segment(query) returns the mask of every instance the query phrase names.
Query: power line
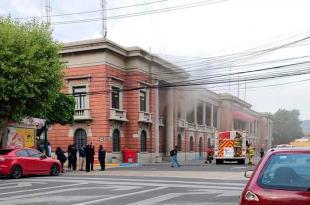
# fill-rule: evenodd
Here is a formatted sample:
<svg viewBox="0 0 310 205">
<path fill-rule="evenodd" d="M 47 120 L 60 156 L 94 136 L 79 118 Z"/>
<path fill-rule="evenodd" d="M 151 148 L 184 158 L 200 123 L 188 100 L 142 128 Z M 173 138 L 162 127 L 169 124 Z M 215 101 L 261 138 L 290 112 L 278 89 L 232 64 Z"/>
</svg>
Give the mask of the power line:
<svg viewBox="0 0 310 205">
<path fill-rule="evenodd" d="M 153 4 L 165 2 L 170 1 L 172 0 L 157 0 L 159 1 L 155 1 L 147 2 L 139 4 L 135 4 L 124 6 L 111 8 L 107 8 L 106 11 L 118 10 L 127 8 L 138 7 Z M 51 15 L 51 17 L 59 17 L 66 16 L 79 15 L 83 14 L 98 13 L 102 12 L 101 8 L 100 10 L 95 10 L 85 11 L 70 13 L 59 14 Z M 17 20 L 31 19 L 35 17 L 25 17 L 13 18 Z M 34 18 L 44 18 L 44 16 L 37 16 Z"/>
<path fill-rule="evenodd" d="M 211 4 L 220 3 L 220 2 L 229 1 L 227 0 L 206 0 L 204 1 L 196 2 L 194 3 L 186 4 L 170 7 L 163 8 L 159 9 L 141 12 L 137 12 L 133 13 L 119 15 L 109 16 L 105 19 L 108 20 L 113 20 L 127 18 L 141 16 L 152 14 L 154 14 L 168 12 L 179 10 L 183 10 L 185 9 L 203 6 Z M 99 21 L 102 19 L 100 18 L 91 18 L 89 19 L 82 19 L 67 21 L 61 21 L 52 23 L 52 25 L 59 25 L 68 24 L 83 23 Z"/>
</svg>

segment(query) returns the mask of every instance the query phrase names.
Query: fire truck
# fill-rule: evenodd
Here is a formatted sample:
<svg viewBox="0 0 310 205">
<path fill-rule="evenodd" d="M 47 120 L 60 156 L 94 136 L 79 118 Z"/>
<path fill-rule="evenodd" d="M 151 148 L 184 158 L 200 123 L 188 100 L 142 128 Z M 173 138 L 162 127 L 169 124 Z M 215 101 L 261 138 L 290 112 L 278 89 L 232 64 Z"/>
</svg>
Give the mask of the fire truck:
<svg viewBox="0 0 310 205">
<path fill-rule="evenodd" d="M 215 138 L 214 157 L 216 161 L 216 164 L 222 164 L 226 162 L 234 162 L 240 164 L 245 164 L 246 154 L 246 134 L 245 132 L 235 131 L 223 131 L 225 132 L 220 132 L 215 135 Z"/>
</svg>

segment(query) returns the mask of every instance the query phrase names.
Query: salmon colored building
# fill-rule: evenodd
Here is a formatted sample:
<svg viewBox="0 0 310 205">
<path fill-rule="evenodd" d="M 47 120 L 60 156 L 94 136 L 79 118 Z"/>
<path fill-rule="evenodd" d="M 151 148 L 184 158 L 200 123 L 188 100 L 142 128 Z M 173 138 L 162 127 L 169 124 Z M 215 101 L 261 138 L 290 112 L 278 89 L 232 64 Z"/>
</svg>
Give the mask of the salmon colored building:
<svg viewBox="0 0 310 205">
<path fill-rule="evenodd" d="M 75 143 L 78 147 L 92 142 L 98 150 L 99 145 L 103 145 L 108 153 L 107 160 L 118 162 L 122 161 L 122 151 L 128 149 L 135 150 L 138 154 L 138 162 L 149 162 L 161 160 L 162 156 L 159 149 L 164 147 L 165 139 L 165 130 L 163 122 L 166 113 L 169 113 L 164 102 L 167 97 L 168 93 L 164 91 L 161 93 L 154 87 L 164 83 L 168 83 L 172 75 L 180 80 L 189 77 L 183 70 L 168 62 L 137 47 L 124 48 L 108 40 L 99 39 L 95 40 L 76 42 L 65 44 L 61 52 L 63 58 L 67 63 L 63 92 L 74 96 L 76 100 L 76 107 L 74 119 L 75 123 L 71 126 L 54 125 L 49 131 L 49 140 L 52 145 L 53 150 L 59 146 L 66 150 L 68 145 Z M 174 144 L 167 146 L 171 150 Z M 171 73 L 171 75 L 163 74 L 165 73 Z"/>
<path fill-rule="evenodd" d="M 59 146 L 66 151 L 69 144 L 75 144 L 79 147 L 83 145 L 91 143 L 95 145 L 96 151 L 101 144 L 107 152 L 107 162 L 123 162 L 123 151 L 130 149 L 137 153 L 137 162 L 144 163 L 159 162 L 163 159 L 168 159 L 170 150 L 177 144 L 179 148 L 178 158 L 182 160 L 205 159 L 207 147 L 214 144 L 214 136 L 219 131 L 240 129 L 239 125 L 248 131 L 253 141 L 259 141 L 260 114 L 250 109 L 251 105 L 231 95 L 220 95 L 201 87 L 172 87 L 168 84 L 189 79 L 189 74 L 179 67 L 138 47 L 123 47 L 111 41 L 104 39 L 96 39 L 65 44 L 61 52 L 62 58 L 67 64 L 65 71 L 64 85 L 63 92 L 74 96 L 76 103 L 76 107 L 73 125 L 62 126 L 57 124 L 49 129 L 49 139 L 53 151 Z"/>
</svg>

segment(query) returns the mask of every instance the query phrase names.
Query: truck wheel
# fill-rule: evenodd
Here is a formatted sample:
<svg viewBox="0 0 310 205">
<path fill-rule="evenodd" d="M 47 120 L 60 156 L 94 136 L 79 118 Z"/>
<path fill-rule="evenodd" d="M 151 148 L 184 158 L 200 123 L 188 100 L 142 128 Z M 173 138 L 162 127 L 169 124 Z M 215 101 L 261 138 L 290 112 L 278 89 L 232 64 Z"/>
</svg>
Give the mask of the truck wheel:
<svg viewBox="0 0 310 205">
<path fill-rule="evenodd" d="M 216 159 L 216 164 L 223 164 L 223 160 L 219 159 Z"/>
</svg>

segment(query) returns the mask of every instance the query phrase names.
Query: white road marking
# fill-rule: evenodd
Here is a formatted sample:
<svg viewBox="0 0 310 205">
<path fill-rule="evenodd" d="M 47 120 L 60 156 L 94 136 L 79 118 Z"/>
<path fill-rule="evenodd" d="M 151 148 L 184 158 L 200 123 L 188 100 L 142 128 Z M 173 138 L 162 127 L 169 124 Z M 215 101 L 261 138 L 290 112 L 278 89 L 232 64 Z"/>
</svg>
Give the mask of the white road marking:
<svg viewBox="0 0 310 205">
<path fill-rule="evenodd" d="M 158 183 L 138 182 L 133 182 L 111 181 L 94 181 L 84 180 L 80 180 L 78 181 L 82 183 L 93 184 L 97 184 L 104 185 L 102 184 L 108 185 L 112 185 L 139 186 L 147 186 L 166 187 L 188 188 L 207 189 L 215 189 L 238 190 L 242 190 L 241 186 L 227 186 L 229 185 L 223 186 L 215 186 L 211 185 L 209 186 L 207 182 L 206 185 L 184 184 L 182 184 L 176 183 L 177 184 L 169 183 Z M 75 180 L 69 180 L 49 179 L 44 179 L 45 182 L 59 182 L 63 183 L 64 182 L 71 183 L 75 183 L 77 182 L 76 178 Z M 219 185 L 220 184 L 212 183 L 213 184 Z M 29 181 L 33 181 L 31 180 L 26 180 Z"/>
<path fill-rule="evenodd" d="M 34 184 L 47 184 L 44 182 L 18 182 L 16 183 L 9 183 L 5 184 L 5 187 L 4 185 L 0 186 L 0 190 L 3 189 L 21 188 L 24 187 L 31 187 L 33 183 Z"/>
<path fill-rule="evenodd" d="M 176 193 L 171 193 L 156 197 L 132 203 L 126 205 L 147 205 L 162 204 L 161 202 L 167 201 L 167 200 L 182 196 L 187 195 L 203 195 L 213 193 L 219 193 L 219 189 L 217 192 L 211 192 L 207 190 L 198 190 L 194 192 Z M 217 196 L 236 196 L 240 195 L 240 192 L 236 193 L 235 191 L 232 191 L 233 193 L 229 195 L 225 195 L 227 191 L 223 193 L 221 193 Z"/>
<path fill-rule="evenodd" d="M 102 199 L 101 199 L 85 202 L 80 203 L 76 204 L 72 204 L 75 205 L 84 205 L 97 203 L 106 201 L 120 198 L 134 195 L 141 194 L 149 192 L 151 192 L 164 189 L 167 187 L 158 187 L 156 188 L 151 189 L 135 192 L 134 192 L 126 194 L 118 195 Z"/>
<path fill-rule="evenodd" d="M 39 191 L 49 189 L 57 188 L 61 188 L 73 186 L 84 185 L 88 183 L 77 183 L 75 184 L 63 185 L 48 187 L 35 189 L 21 190 L 8 192 L 0 193 L 0 195 L 3 195 L 12 194 L 26 192 Z M 0 200 L 4 199 L 1 196 Z"/>
<path fill-rule="evenodd" d="M 213 185 L 224 185 L 233 186 L 231 185 L 238 186 L 243 186 L 246 184 L 244 183 L 239 183 L 231 182 L 233 183 L 221 182 L 206 182 L 188 181 L 180 181 L 166 180 L 162 180 L 144 179 L 128 179 L 110 178 L 98 178 L 82 177 L 78 177 L 78 179 L 88 180 L 98 180 L 103 181 L 101 180 L 108 181 L 125 181 L 144 182 L 156 182 L 173 183 L 192 184 L 201 184 L 206 185 L 204 184 Z M 57 177 L 57 179 L 77 179 L 76 177 Z"/>
<path fill-rule="evenodd" d="M 205 192 L 207 194 L 214 194 L 218 196 L 216 197 L 231 196 L 240 196 L 242 191 L 243 190 L 230 190 L 228 191 L 224 189 L 222 190 L 217 190 L 207 189 L 209 190 L 203 189 L 198 190 L 200 189 L 194 191 L 198 191 Z"/>
<path fill-rule="evenodd" d="M 94 189 L 106 189 L 106 187 L 79 187 L 75 188 L 71 188 L 56 190 L 49 191 L 45 192 L 35 193 L 20 195 L 9 197 L 0 198 L 1 201 L 6 201 L 16 199 L 31 197 L 35 197 L 44 195 L 53 194 L 68 192 L 73 191 L 87 190 Z"/>
<path fill-rule="evenodd" d="M 14 205 L 21 204 L 19 205 L 26 204 L 43 204 L 48 202 L 48 204 L 59 204 L 72 203 L 76 203 L 80 201 L 90 200 L 101 197 L 108 197 L 111 195 L 101 195 L 87 196 L 75 195 L 74 197 L 68 196 L 57 196 L 57 195 L 52 197 L 50 196 L 46 196 L 30 198 L 25 198 L 21 200 L 19 199 L 2 202 L 0 202 L 0 205 Z"/>
<path fill-rule="evenodd" d="M 151 198 L 144 200 L 128 204 L 126 205 L 150 205 L 159 203 L 170 199 L 178 197 L 183 195 L 185 193 L 171 193 L 167 194 L 160 196 L 152 198 Z"/>
</svg>

